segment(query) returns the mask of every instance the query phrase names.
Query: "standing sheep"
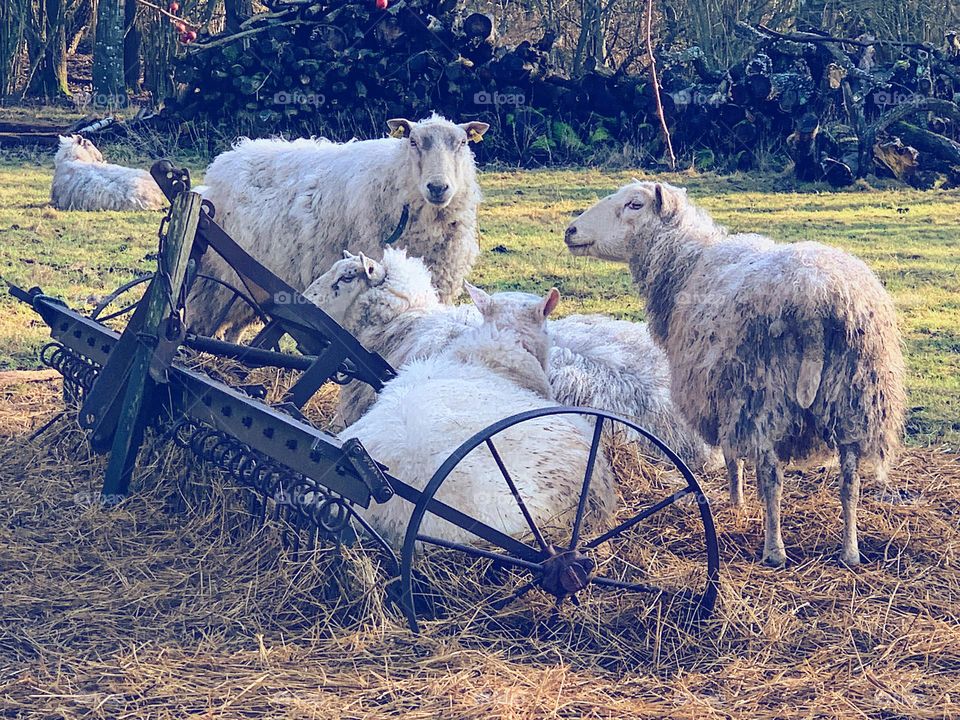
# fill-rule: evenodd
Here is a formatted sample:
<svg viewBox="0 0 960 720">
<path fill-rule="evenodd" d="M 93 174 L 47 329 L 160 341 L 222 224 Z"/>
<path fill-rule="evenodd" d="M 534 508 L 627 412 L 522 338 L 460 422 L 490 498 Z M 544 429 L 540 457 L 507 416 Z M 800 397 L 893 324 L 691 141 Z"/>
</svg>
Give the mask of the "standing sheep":
<svg viewBox="0 0 960 720">
<path fill-rule="evenodd" d="M 687 199 L 685 191 L 665 184 L 635 181 L 597 203 L 569 225 L 564 239 L 572 254 L 628 263 L 634 280 L 645 299 L 653 338 L 665 348 L 671 365 L 675 403 L 709 443 L 720 444 L 729 465 L 731 497 L 736 502 L 742 495 L 738 458 L 754 461 L 765 508 L 764 563 L 778 567 L 787 561 L 780 526 L 782 463 L 817 460 L 822 454 L 839 452 L 844 529 L 841 560 L 852 567 L 860 562 L 856 521 L 861 461 L 873 462 L 883 475 L 899 446 L 904 422 L 904 365 L 893 303 L 875 275 L 861 261 L 841 251 L 811 241 L 784 246 L 758 235 L 730 235 Z"/>
<path fill-rule="evenodd" d="M 546 369 L 552 395 L 559 404 L 599 408 L 631 417 L 665 441 L 694 469 L 716 462 L 715 454 L 681 416 L 670 399 L 669 367 L 664 353 L 651 341 L 645 326 L 598 315 L 569 317 L 547 323 L 552 340 Z M 305 295 L 358 338 L 364 346 L 383 355 L 395 367 L 439 353 L 454 340 L 482 321 L 474 305 L 442 306 L 431 283 L 430 272 L 420 259 L 408 257 L 403 250 L 387 249 L 381 262 L 348 253 L 306 290 Z M 376 398 L 369 386 L 353 382 L 341 390 L 341 414 L 346 425 L 356 421 Z M 495 298 L 530 297 L 517 293 L 499 293 Z"/>
<path fill-rule="evenodd" d="M 457 125 L 435 115 L 418 123 L 402 119 L 388 121 L 392 137 L 339 144 L 320 139 L 280 140 L 241 140 L 233 149 L 217 157 L 207 170 L 203 195 L 216 206 L 216 219 L 241 246 L 292 286 L 302 291 L 350 246 L 376 258 L 391 244 L 422 258 L 432 270 L 443 303 L 455 300 L 480 251 L 477 239 L 477 210 L 481 197 L 476 177 L 475 161 L 467 142 L 478 141 L 490 126 L 477 121 Z M 210 283 L 201 283 L 191 301 L 191 325 L 202 334 L 212 334 L 230 293 Z M 237 277 L 218 256 L 210 252 L 204 260 L 204 271 L 236 285 Z M 234 338 L 253 318 L 238 306 L 227 319 L 224 335 Z"/>
<path fill-rule="evenodd" d="M 61 210 L 84 210 L 88 211 L 107 210 L 156 210 L 165 206 L 167 201 L 161 190 L 149 173 L 143 170 L 106 163 L 102 155 L 91 141 L 78 135 L 61 136 L 59 147 L 54 160 L 54 175 L 51 191 L 51 201 L 54 207 Z"/>
<path fill-rule="evenodd" d="M 543 362 L 550 342 L 544 324 L 560 298 L 555 288 L 544 297 L 492 296 L 469 286 L 470 293 L 483 317 L 483 323 L 460 336 L 439 354 L 409 363 L 387 384 L 370 410 L 340 435 L 344 439 L 357 437 L 376 460 L 386 465 L 391 473 L 422 490 L 437 469 L 462 442 L 504 416 L 553 405 L 550 399 L 527 387 L 549 392 Z M 535 523 L 543 529 L 566 519 L 577 507 L 592 438 L 590 423 L 573 416 L 547 416 L 510 428 L 495 437 L 497 449 Z M 436 498 L 505 533 L 520 538 L 530 530 L 492 455 L 483 447 L 467 455 L 439 489 Z M 394 501 L 360 511 L 391 544 L 400 545 L 412 511 L 409 503 Z M 616 503 L 612 469 L 598 457 L 591 489 L 596 522 L 612 518 Z M 466 531 L 428 513 L 420 532 L 450 541 L 469 542 L 477 539 Z"/>
</svg>

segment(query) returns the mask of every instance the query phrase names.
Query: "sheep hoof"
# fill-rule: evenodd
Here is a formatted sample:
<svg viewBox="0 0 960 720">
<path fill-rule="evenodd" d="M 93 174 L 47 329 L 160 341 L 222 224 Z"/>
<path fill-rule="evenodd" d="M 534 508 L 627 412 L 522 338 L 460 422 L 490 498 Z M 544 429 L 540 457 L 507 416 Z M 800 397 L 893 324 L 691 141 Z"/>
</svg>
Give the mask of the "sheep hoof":
<svg viewBox="0 0 960 720">
<path fill-rule="evenodd" d="M 844 550 L 841 555 L 841 564 L 848 567 L 855 567 L 861 565 L 861 557 L 859 551 L 850 551 Z"/>
<path fill-rule="evenodd" d="M 776 568 L 781 568 L 785 566 L 786 562 L 786 555 L 784 549 L 780 548 L 776 548 L 769 550 L 765 550 L 763 557 L 763 564 L 769 567 Z"/>
</svg>

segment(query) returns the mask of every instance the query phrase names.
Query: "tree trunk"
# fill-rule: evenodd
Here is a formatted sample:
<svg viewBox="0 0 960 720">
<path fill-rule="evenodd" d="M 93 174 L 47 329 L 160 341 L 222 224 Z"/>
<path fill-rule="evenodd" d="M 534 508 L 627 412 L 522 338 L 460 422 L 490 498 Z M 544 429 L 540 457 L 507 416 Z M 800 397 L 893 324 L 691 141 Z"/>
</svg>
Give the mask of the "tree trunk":
<svg viewBox="0 0 960 720">
<path fill-rule="evenodd" d="M 20 8 L 18 4 L 19 0 L 0 2 L 0 97 L 5 97 L 13 92 L 16 78 L 14 66 L 20 44 L 22 17 Z"/>
<path fill-rule="evenodd" d="M 32 72 L 25 94 L 50 100 L 69 97 L 66 67 L 66 31 L 65 4 L 64 0 L 43 0 L 37 7 L 38 19 L 29 48 L 30 52 Z"/>
<path fill-rule="evenodd" d="M 142 37 L 136 22 L 139 4 L 134 0 L 124 0 L 124 21 L 125 31 L 123 43 L 124 77 L 125 87 L 136 93 L 140 91 L 142 67 L 141 59 Z"/>
<path fill-rule="evenodd" d="M 126 100 L 123 78 L 123 14 L 121 10 L 121 0 L 99 0 L 97 11 L 97 25 L 93 69 L 93 86 L 96 105 L 115 107 L 125 104 Z"/>
<path fill-rule="evenodd" d="M 239 29 L 240 25 L 244 20 L 253 15 L 253 11 L 252 0 L 224 0 L 224 7 L 226 18 L 226 30 L 235 31 Z"/>
</svg>

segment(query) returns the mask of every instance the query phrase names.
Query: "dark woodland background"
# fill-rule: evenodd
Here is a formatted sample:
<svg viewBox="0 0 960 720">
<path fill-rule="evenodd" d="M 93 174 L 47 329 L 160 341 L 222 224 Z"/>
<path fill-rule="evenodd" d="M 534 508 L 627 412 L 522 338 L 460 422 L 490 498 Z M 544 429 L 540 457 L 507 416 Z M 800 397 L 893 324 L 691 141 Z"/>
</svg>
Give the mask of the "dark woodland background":
<svg viewBox="0 0 960 720">
<path fill-rule="evenodd" d="M 503 0 L 499 2 L 444 0 L 208 0 L 5 0 L 0 7 L 0 94 L 6 103 L 64 103 L 98 117 L 117 111 L 126 119 L 110 131 L 143 134 L 210 153 L 225 147 L 237 135 L 322 135 L 340 140 L 383 135 L 388 117 L 420 118 L 435 110 L 455 120 L 480 118 L 494 126 L 478 149 L 479 159 L 520 165 L 583 164 L 663 166 L 672 164 L 649 71 L 652 49 L 659 75 L 660 102 L 678 166 L 727 171 L 792 167 L 798 179 L 844 185 L 869 174 L 893 177 L 919 187 L 960 183 L 960 110 L 960 3 L 949 0 L 796 0 L 673 0 Z"/>
</svg>

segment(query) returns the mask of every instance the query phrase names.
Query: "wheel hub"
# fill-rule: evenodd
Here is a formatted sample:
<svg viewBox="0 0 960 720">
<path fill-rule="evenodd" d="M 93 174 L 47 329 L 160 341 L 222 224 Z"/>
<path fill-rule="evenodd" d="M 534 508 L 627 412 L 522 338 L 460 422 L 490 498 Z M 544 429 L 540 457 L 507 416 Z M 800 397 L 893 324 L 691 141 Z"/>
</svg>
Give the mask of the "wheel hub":
<svg viewBox="0 0 960 720">
<path fill-rule="evenodd" d="M 550 555 L 542 564 L 543 573 L 540 583 L 542 589 L 558 598 L 562 598 L 576 593 L 585 588 L 590 582 L 596 563 L 589 557 L 576 550 L 563 549 L 558 551 L 555 547 L 551 546 L 547 549 Z"/>
</svg>

